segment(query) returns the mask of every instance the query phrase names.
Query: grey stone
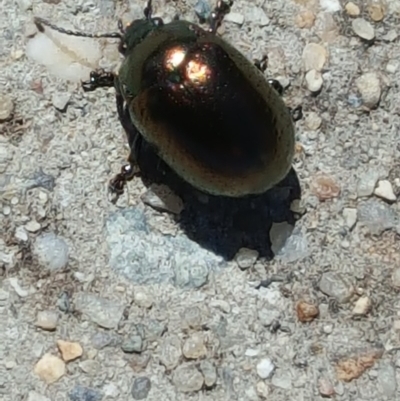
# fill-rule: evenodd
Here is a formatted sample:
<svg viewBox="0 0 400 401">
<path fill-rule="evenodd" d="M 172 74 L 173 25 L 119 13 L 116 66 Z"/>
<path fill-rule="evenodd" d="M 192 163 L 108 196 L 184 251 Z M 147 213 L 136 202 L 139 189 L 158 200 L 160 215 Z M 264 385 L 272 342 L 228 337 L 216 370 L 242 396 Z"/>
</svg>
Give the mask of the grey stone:
<svg viewBox="0 0 400 401">
<path fill-rule="evenodd" d="M 377 73 L 369 72 L 364 74 L 356 80 L 356 85 L 361 95 L 362 100 L 364 105 L 369 108 L 374 108 L 379 102 L 381 95 L 381 85 L 379 77 Z"/>
<path fill-rule="evenodd" d="M 214 386 L 217 380 L 217 372 L 215 367 L 214 364 L 207 360 L 202 360 L 200 364 L 200 369 L 204 377 L 204 383 L 206 387 L 210 388 Z"/>
<path fill-rule="evenodd" d="M 161 349 L 159 358 L 161 363 L 167 368 L 165 369 L 171 370 L 178 366 L 180 360 L 182 356 L 182 352 L 180 339 L 176 335 L 172 335 L 164 339 L 161 345 Z"/>
<path fill-rule="evenodd" d="M 146 399 L 151 389 L 151 382 L 149 378 L 147 377 L 139 377 L 134 380 L 134 382 L 132 386 L 132 391 L 131 391 L 133 399 L 138 400 L 142 400 Z"/>
<path fill-rule="evenodd" d="M 114 334 L 107 332 L 98 332 L 91 337 L 91 342 L 94 348 L 96 349 L 100 349 L 104 348 L 108 346 L 118 346 L 121 342 L 120 338 L 118 337 Z"/>
<path fill-rule="evenodd" d="M 307 238 L 298 228 L 294 228 L 292 234 L 286 241 L 283 247 L 279 251 L 276 256 L 279 260 L 285 263 L 290 263 L 301 260 L 309 256 L 310 252 Z"/>
<path fill-rule="evenodd" d="M 10 96 L 6 95 L 0 95 L 0 121 L 4 121 L 9 119 L 10 118 L 11 118 L 14 107 L 14 105 L 13 101 Z"/>
<path fill-rule="evenodd" d="M 121 347 L 123 351 L 127 353 L 131 353 L 136 352 L 134 353 L 139 353 L 142 351 L 143 345 L 143 341 L 140 335 L 135 335 L 130 337 L 122 343 Z"/>
<path fill-rule="evenodd" d="M 377 182 L 381 174 L 378 170 L 374 169 L 370 169 L 360 175 L 357 186 L 357 193 L 358 197 L 367 197 L 372 195 L 375 188 Z"/>
<path fill-rule="evenodd" d="M 387 363 L 383 363 L 378 370 L 377 380 L 381 390 L 382 394 L 390 399 L 396 395 L 397 389 L 396 373 L 394 368 L 391 364 Z"/>
<path fill-rule="evenodd" d="M 95 389 L 89 388 L 80 385 L 76 385 L 68 394 L 68 396 L 71 401 L 98 401 L 102 400 L 103 396 L 101 392 Z"/>
<path fill-rule="evenodd" d="M 52 331 L 56 329 L 58 321 L 58 314 L 56 311 L 50 310 L 47 310 L 43 311 L 39 311 L 37 315 L 36 326 L 42 328 L 43 330 Z"/>
<path fill-rule="evenodd" d="M 212 10 L 208 1 L 206 0 L 198 0 L 194 6 L 194 10 L 197 16 L 201 19 L 206 20 L 208 19 L 210 15 Z"/>
<path fill-rule="evenodd" d="M 358 218 L 359 222 L 366 226 L 372 234 L 379 235 L 383 232 L 387 230 L 395 228 L 398 223 L 398 216 L 394 210 L 388 205 L 384 202 L 376 199 L 371 199 L 360 203 L 358 207 Z"/>
<path fill-rule="evenodd" d="M 288 390 L 291 389 L 292 385 L 292 381 L 290 373 L 280 370 L 278 370 L 273 376 L 271 382 L 272 385 L 279 388 L 284 390 Z"/>
<path fill-rule="evenodd" d="M 176 214 L 180 214 L 183 209 L 183 201 L 166 186 L 162 185 L 152 184 L 148 190 L 143 194 L 141 198 L 144 203 L 147 204 L 157 210 L 171 213 Z"/>
<path fill-rule="evenodd" d="M 44 233 L 37 237 L 33 245 L 33 252 L 38 259 L 40 264 L 52 271 L 59 270 L 65 268 L 68 262 L 69 256 L 69 247 L 64 239 L 51 232 L 47 232 L 49 233 Z"/>
<path fill-rule="evenodd" d="M 146 217 L 142 211 L 136 208 L 115 212 L 109 217 L 106 225 L 107 229 L 107 238 L 111 254 L 110 261 L 112 268 L 136 283 L 144 284 L 168 282 L 172 283 L 179 287 L 199 287 L 207 283 L 209 271 L 215 271 L 221 268 L 223 261 L 222 257 L 218 256 L 204 249 L 181 234 L 175 237 L 154 233 L 148 227 Z"/>
<path fill-rule="evenodd" d="M 121 304 L 98 296 L 94 294 L 81 292 L 75 295 L 75 304 L 76 310 L 89 317 L 89 319 L 101 327 L 111 329 L 116 328 L 123 315 L 124 306 Z"/>
<path fill-rule="evenodd" d="M 185 363 L 176 368 L 172 375 L 172 381 L 175 386 L 177 390 L 184 393 L 195 392 L 199 391 L 202 387 L 204 383 L 204 377 L 194 365 L 188 364 Z"/>
<path fill-rule="evenodd" d="M 348 302 L 353 294 L 354 290 L 353 286 L 344 279 L 339 273 L 333 272 L 327 272 L 322 275 L 319 285 L 320 290 L 325 294 L 331 297 L 336 298 L 338 302 L 343 303 Z"/>
<path fill-rule="evenodd" d="M 272 361 L 268 358 L 263 358 L 257 365 L 257 372 L 258 376 L 262 379 L 266 379 L 270 377 L 275 368 L 275 366 Z"/>
<path fill-rule="evenodd" d="M 58 110 L 62 112 L 66 111 L 68 104 L 70 100 L 71 96 L 69 93 L 55 93 L 52 97 L 52 103 L 54 107 Z"/>
<path fill-rule="evenodd" d="M 30 391 L 28 395 L 27 401 L 50 401 L 50 399 L 46 397 L 35 391 Z"/>
<path fill-rule="evenodd" d="M 352 27 L 354 32 L 361 38 L 365 40 L 370 41 L 374 39 L 375 37 L 375 32 L 373 26 L 369 22 L 362 18 L 357 18 L 352 21 Z"/>
<path fill-rule="evenodd" d="M 247 248 L 240 248 L 238 252 L 235 257 L 237 263 L 242 270 L 245 270 L 253 266 L 257 260 L 259 253 L 258 251 L 249 249 Z"/>
</svg>

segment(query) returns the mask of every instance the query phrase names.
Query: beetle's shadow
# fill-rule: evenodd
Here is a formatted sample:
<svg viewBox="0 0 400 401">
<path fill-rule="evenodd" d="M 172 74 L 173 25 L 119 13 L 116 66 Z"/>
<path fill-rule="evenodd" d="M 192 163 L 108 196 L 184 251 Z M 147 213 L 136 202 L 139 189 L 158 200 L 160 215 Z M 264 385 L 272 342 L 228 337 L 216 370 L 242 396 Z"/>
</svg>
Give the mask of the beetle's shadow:
<svg viewBox="0 0 400 401">
<path fill-rule="evenodd" d="M 257 250 L 261 256 L 270 259 L 274 256 L 271 247 L 270 231 L 273 223 L 287 222 L 294 227 L 295 223 L 295 216 L 290 207 L 293 200 L 301 199 L 301 190 L 299 180 L 293 167 L 288 175 L 277 186 L 263 194 L 244 198 L 234 198 L 204 195 L 182 180 L 160 159 L 145 141 L 140 141 L 140 148 L 135 151 L 143 182 L 147 187 L 153 183 L 161 183 L 166 185 L 180 197 L 184 204 L 184 209 L 176 220 L 188 237 L 203 247 L 223 257 L 230 261 L 241 247 Z M 277 237 L 277 242 L 281 241 Z"/>
</svg>

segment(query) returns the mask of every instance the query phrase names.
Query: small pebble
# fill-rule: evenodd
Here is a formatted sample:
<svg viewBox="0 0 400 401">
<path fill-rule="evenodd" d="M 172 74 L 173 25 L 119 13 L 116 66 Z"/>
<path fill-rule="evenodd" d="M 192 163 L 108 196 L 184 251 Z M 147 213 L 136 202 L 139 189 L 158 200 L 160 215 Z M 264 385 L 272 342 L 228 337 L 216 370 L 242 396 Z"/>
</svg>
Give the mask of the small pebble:
<svg viewBox="0 0 400 401">
<path fill-rule="evenodd" d="M 83 385 L 76 385 L 68 394 L 68 396 L 71 401 L 101 401 L 103 398 L 103 394 L 98 391 L 98 390 L 82 386 Z"/>
<path fill-rule="evenodd" d="M 296 308 L 297 314 L 299 321 L 304 322 L 310 322 L 314 320 L 319 314 L 319 309 L 317 305 L 302 300 L 297 303 Z"/>
<path fill-rule="evenodd" d="M 36 326 L 48 331 L 53 331 L 56 329 L 58 321 L 58 313 L 55 311 L 50 310 L 46 310 L 44 311 L 39 311 L 37 315 Z"/>
<path fill-rule="evenodd" d="M 320 45 L 316 43 L 310 43 L 305 46 L 302 56 L 305 70 L 306 71 L 315 70 L 319 72 L 321 71 L 325 64 L 327 59 L 327 51 L 324 46 Z"/>
<path fill-rule="evenodd" d="M 75 360 L 83 355 L 83 350 L 80 344 L 76 342 L 70 342 L 61 340 L 57 340 L 57 345 L 61 353 L 62 357 L 65 362 L 69 362 Z"/>
<path fill-rule="evenodd" d="M 331 297 L 336 298 L 339 303 L 344 303 L 349 301 L 354 292 L 353 286 L 344 279 L 339 273 L 333 272 L 327 272 L 322 275 L 319 285 L 320 291 L 327 295 Z"/>
<path fill-rule="evenodd" d="M 98 373 L 101 367 L 100 363 L 97 361 L 92 359 L 89 359 L 79 362 L 79 368 L 84 372 L 91 376 L 96 376 Z"/>
<path fill-rule="evenodd" d="M 304 10 L 297 14 L 295 20 L 297 26 L 302 29 L 304 28 L 308 28 L 308 29 L 314 26 L 315 21 L 316 17 L 314 13 L 310 10 Z"/>
<path fill-rule="evenodd" d="M 58 110 L 62 112 L 65 112 L 66 110 L 71 97 L 72 96 L 68 93 L 57 93 L 52 96 L 52 103 L 54 107 Z"/>
<path fill-rule="evenodd" d="M 305 77 L 308 90 L 314 93 L 316 93 L 320 91 L 322 87 L 323 83 L 323 79 L 321 73 L 313 69 L 306 73 Z"/>
<path fill-rule="evenodd" d="M 161 345 L 160 353 L 159 357 L 161 364 L 163 364 L 167 370 L 171 370 L 177 367 L 181 358 L 182 354 L 181 345 L 179 338 L 174 335 L 170 335 L 172 336 L 167 337 Z"/>
<path fill-rule="evenodd" d="M 139 335 L 134 335 L 122 343 L 121 348 L 125 353 L 138 353 L 142 352 L 143 345 L 143 341 L 141 336 Z"/>
<path fill-rule="evenodd" d="M 251 267 L 253 267 L 258 258 L 259 254 L 258 251 L 249 249 L 247 248 L 240 248 L 238 252 L 235 257 L 235 259 L 240 269 L 245 270 Z"/>
<path fill-rule="evenodd" d="M 21 11 L 27 11 L 31 9 L 32 9 L 33 3 L 33 1 L 31 0 L 18 0 L 18 4 Z"/>
<path fill-rule="evenodd" d="M 364 106 L 369 108 L 373 108 L 377 106 L 380 100 L 381 96 L 381 85 L 380 80 L 378 74 L 373 72 L 369 72 L 364 74 L 356 80 L 356 85 L 361 95 Z"/>
<path fill-rule="evenodd" d="M 41 228 L 41 224 L 38 222 L 34 220 L 30 220 L 25 226 L 25 229 L 29 232 L 34 233 L 38 232 Z"/>
<path fill-rule="evenodd" d="M 276 255 L 283 249 L 286 243 L 290 237 L 293 231 L 293 226 L 287 222 L 283 222 L 281 223 L 273 223 L 269 233 L 271 244 L 271 248 L 272 252 Z"/>
<path fill-rule="evenodd" d="M 15 237 L 18 241 L 27 242 L 29 238 L 29 237 L 27 233 L 25 228 L 21 226 L 20 226 L 16 228 L 15 233 Z"/>
<path fill-rule="evenodd" d="M 244 15 L 236 12 L 230 12 L 225 16 L 224 21 L 234 23 L 238 25 L 243 25 L 244 21 Z"/>
<path fill-rule="evenodd" d="M 181 213 L 184 207 L 182 200 L 170 189 L 166 185 L 152 184 L 149 188 L 149 190 L 143 194 L 141 198 L 144 203 L 159 211 L 164 212 L 168 212 L 177 215 Z"/>
<path fill-rule="evenodd" d="M 35 391 L 30 391 L 28 395 L 28 397 L 26 401 L 51 401 L 50 399 Z"/>
<path fill-rule="evenodd" d="M 146 399 L 151 389 L 151 382 L 149 378 L 147 377 L 139 377 L 134 380 L 131 391 L 133 399 L 138 400 L 142 400 Z"/>
<path fill-rule="evenodd" d="M 184 343 L 182 349 L 183 355 L 188 359 L 198 359 L 206 355 L 207 349 L 204 343 L 204 336 L 200 333 L 193 333 Z"/>
<path fill-rule="evenodd" d="M 343 219 L 344 217 L 346 227 L 350 229 L 351 230 L 353 229 L 357 221 L 357 209 L 353 208 L 344 208 L 343 211 Z"/>
<path fill-rule="evenodd" d="M 338 183 L 334 179 L 334 178 L 326 174 L 321 173 L 315 177 L 311 183 L 310 188 L 314 195 L 316 195 L 320 201 L 323 201 L 338 197 L 340 195 L 341 189 Z"/>
<path fill-rule="evenodd" d="M 256 368 L 258 376 L 262 379 L 266 379 L 270 377 L 275 368 L 274 364 L 272 363 L 271 359 L 267 358 L 264 358 L 258 363 Z"/>
<path fill-rule="evenodd" d="M 380 365 L 378 369 L 378 373 L 377 378 L 378 385 L 385 399 L 389 400 L 398 398 L 396 396 L 398 386 L 397 385 L 397 374 L 394 368 L 391 363 L 385 362 Z"/>
<path fill-rule="evenodd" d="M 400 63 L 396 60 L 392 60 L 394 59 L 390 60 L 389 60 L 386 66 L 386 71 L 389 73 L 393 74 L 398 70 Z"/>
<path fill-rule="evenodd" d="M 361 296 L 356 302 L 352 312 L 354 314 L 352 315 L 360 316 L 365 315 L 369 312 L 372 305 L 370 298 L 366 296 Z"/>
<path fill-rule="evenodd" d="M 204 381 L 204 377 L 194 365 L 182 364 L 173 371 L 172 377 L 172 381 L 178 391 L 185 393 L 190 393 L 199 391 L 203 387 Z"/>
<path fill-rule="evenodd" d="M 373 194 L 376 184 L 380 176 L 380 172 L 374 169 L 370 169 L 365 172 L 360 174 L 360 177 L 357 184 L 357 196 L 360 197 L 367 197 Z"/>
<path fill-rule="evenodd" d="M 7 95 L 0 95 L 0 121 L 5 121 L 11 118 L 13 112 L 14 106 L 14 104 L 11 98 Z"/>
<path fill-rule="evenodd" d="M 207 388 L 209 388 L 213 387 L 217 380 L 217 372 L 215 367 L 210 361 L 206 360 L 202 360 L 200 364 L 200 369 L 204 377 L 204 383 Z"/>
<path fill-rule="evenodd" d="M 53 383 L 60 379 L 65 373 L 66 368 L 64 362 L 59 358 L 51 354 L 47 353 L 37 362 L 34 369 L 34 373 L 42 380 L 49 384 Z"/>
<path fill-rule="evenodd" d="M 292 380 L 289 372 L 281 370 L 277 375 L 277 373 L 272 377 L 271 384 L 274 386 L 284 390 L 288 390 L 291 388 L 292 384 Z"/>
<path fill-rule="evenodd" d="M 385 10 L 382 4 L 379 3 L 381 2 L 376 2 L 377 1 L 374 2 L 368 6 L 368 12 L 371 19 L 375 22 L 379 22 L 383 20 L 385 15 Z"/>
<path fill-rule="evenodd" d="M 348 2 L 345 6 L 345 9 L 348 15 L 352 17 L 358 17 L 360 14 L 360 8 L 356 4 L 352 2 Z"/>
<path fill-rule="evenodd" d="M 335 392 L 334 388 L 332 384 L 328 379 L 324 378 L 320 378 L 318 381 L 318 389 L 320 394 L 324 397 L 333 397 L 335 394 Z"/>
<path fill-rule="evenodd" d="M 44 233 L 36 238 L 33 247 L 33 252 L 37 257 L 40 264 L 46 267 L 50 270 L 60 270 L 66 267 L 69 257 L 69 249 L 67 244 L 63 238 L 57 236 L 56 234 L 50 232 L 48 233 Z"/>
<path fill-rule="evenodd" d="M 319 129 L 322 123 L 322 120 L 320 116 L 315 112 L 309 112 L 305 119 L 305 124 L 308 129 L 314 131 Z"/>
<path fill-rule="evenodd" d="M 372 41 L 375 37 L 375 32 L 373 27 L 369 22 L 362 18 L 357 18 L 352 21 L 352 26 L 353 30 L 357 36 L 358 35 L 361 38 L 367 41 Z"/>
<path fill-rule="evenodd" d="M 152 306 L 154 302 L 154 300 L 152 296 L 148 291 L 141 289 L 137 289 L 134 293 L 134 301 L 138 306 L 146 309 L 150 309 Z"/>
<path fill-rule="evenodd" d="M 394 202 L 397 199 L 395 194 L 394 193 L 393 188 L 391 184 L 388 180 L 383 180 L 379 181 L 377 186 L 374 192 L 375 195 L 381 198 L 390 202 Z"/>
<path fill-rule="evenodd" d="M 340 11 L 341 9 L 341 5 L 339 0 L 320 0 L 320 5 L 323 10 L 330 13 L 334 13 Z"/>
<path fill-rule="evenodd" d="M 392 274 L 392 280 L 393 286 L 397 288 L 398 289 L 400 289 L 400 267 L 399 267 L 395 269 Z"/>
</svg>

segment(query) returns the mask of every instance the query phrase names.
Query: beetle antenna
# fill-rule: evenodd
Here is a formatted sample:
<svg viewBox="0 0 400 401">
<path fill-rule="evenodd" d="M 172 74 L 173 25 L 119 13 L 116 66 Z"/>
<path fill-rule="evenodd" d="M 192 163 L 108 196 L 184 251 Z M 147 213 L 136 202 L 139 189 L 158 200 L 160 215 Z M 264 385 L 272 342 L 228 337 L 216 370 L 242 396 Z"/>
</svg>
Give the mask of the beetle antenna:
<svg viewBox="0 0 400 401">
<path fill-rule="evenodd" d="M 144 10 L 144 15 L 146 19 L 150 20 L 152 16 L 153 10 L 152 4 L 152 0 L 148 0 L 147 3 L 147 4 Z"/>
<path fill-rule="evenodd" d="M 47 26 L 54 30 L 64 34 L 81 37 L 94 38 L 117 38 L 121 40 L 124 38 L 121 33 L 117 32 L 97 34 L 92 34 L 83 32 L 75 31 L 70 30 L 59 27 L 40 17 L 34 17 L 34 22 L 40 32 L 44 32 L 44 26 Z"/>
</svg>

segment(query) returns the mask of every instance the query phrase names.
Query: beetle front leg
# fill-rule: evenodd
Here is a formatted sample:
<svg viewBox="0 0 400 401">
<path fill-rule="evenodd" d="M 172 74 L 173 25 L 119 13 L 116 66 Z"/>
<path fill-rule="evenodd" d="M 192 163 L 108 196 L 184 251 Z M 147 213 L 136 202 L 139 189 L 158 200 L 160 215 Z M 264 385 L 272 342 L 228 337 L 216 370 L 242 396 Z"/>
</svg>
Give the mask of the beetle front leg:
<svg viewBox="0 0 400 401">
<path fill-rule="evenodd" d="M 115 86 L 115 73 L 109 72 L 99 69 L 90 73 L 90 79 L 81 83 L 82 87 L 85 92 L 92 91 L 96 90 L 97 88 L 104 87 L 111 87 Z"/>
</svg>

